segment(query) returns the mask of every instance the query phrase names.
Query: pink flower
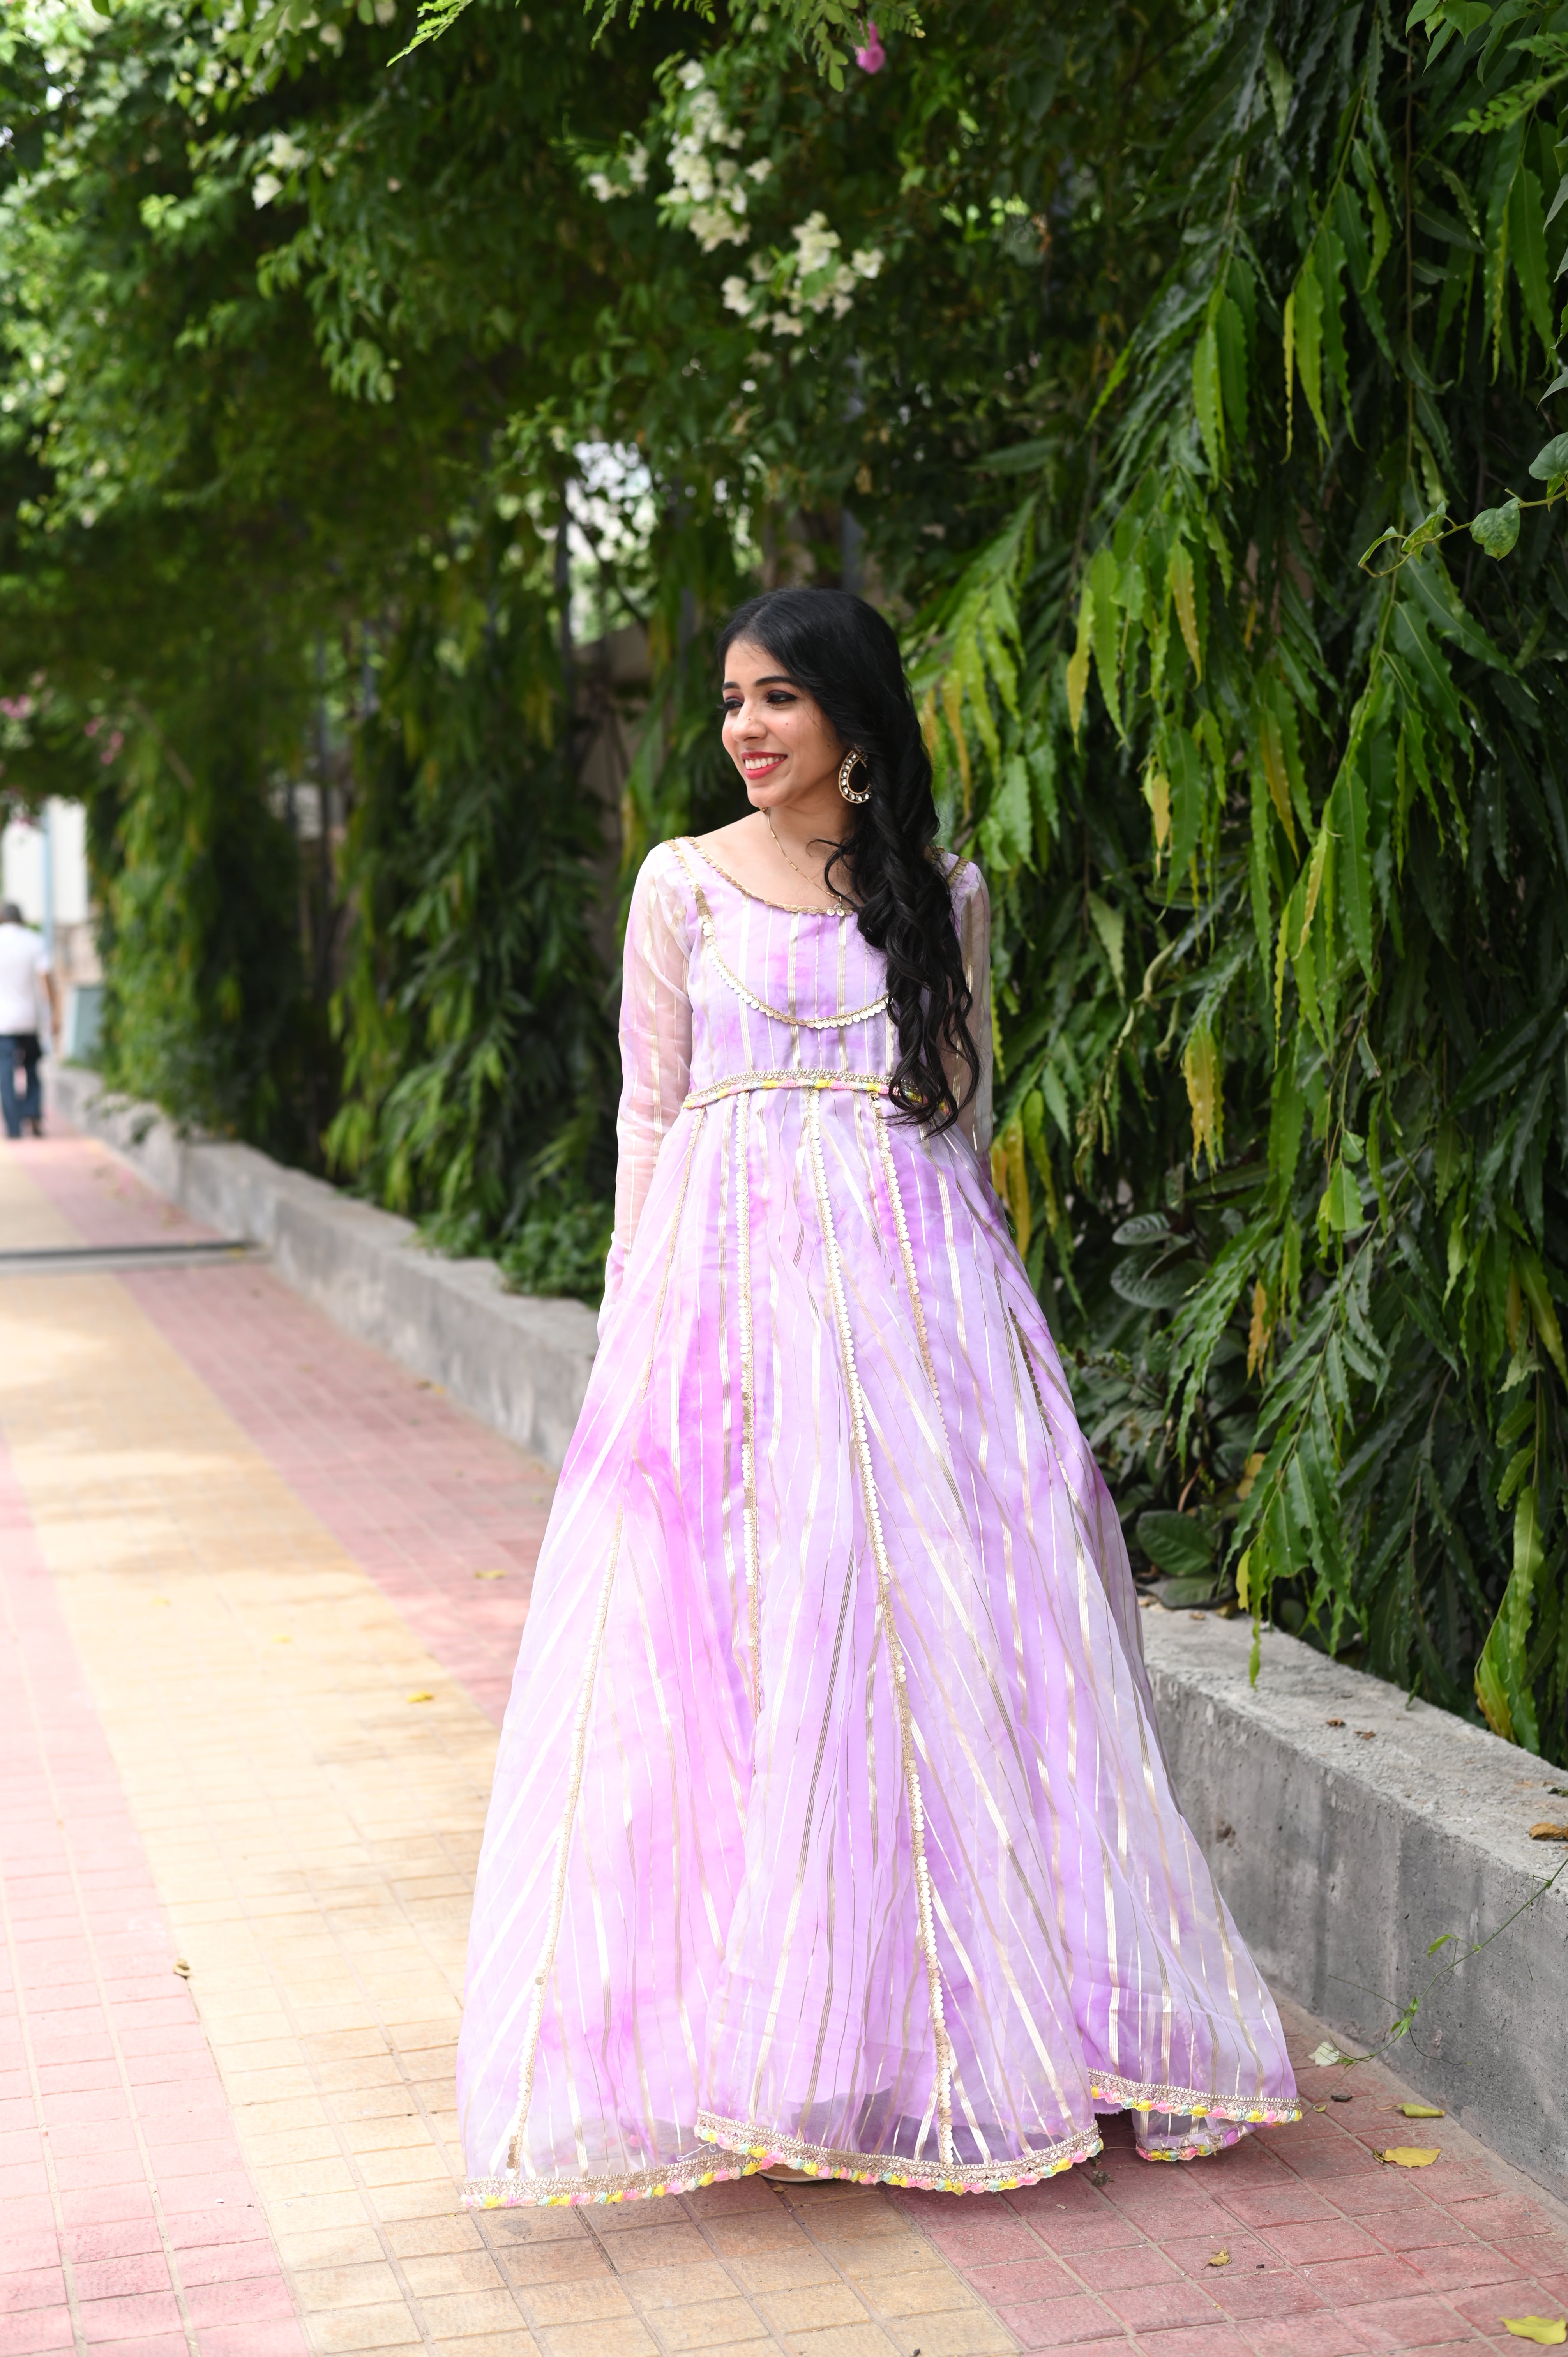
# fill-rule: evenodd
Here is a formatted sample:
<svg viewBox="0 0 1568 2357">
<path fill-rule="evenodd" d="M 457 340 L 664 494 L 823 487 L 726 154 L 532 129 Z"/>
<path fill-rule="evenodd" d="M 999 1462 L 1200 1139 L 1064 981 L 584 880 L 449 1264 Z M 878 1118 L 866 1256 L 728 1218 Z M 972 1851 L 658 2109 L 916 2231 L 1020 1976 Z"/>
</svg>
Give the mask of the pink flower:
<svg viewBox="0 0 1568 2357">
<path fill-rule="evenodd" d="M 854 55 L 856 64 L 868 74 L 874 74 L 881 70 L 886 62 L 886 52 L 881 43 L 877 26 L 874 20 L 863 20 L 863 31 L 865 37 L 865 46 L 855 48 Z"/>
</svg>

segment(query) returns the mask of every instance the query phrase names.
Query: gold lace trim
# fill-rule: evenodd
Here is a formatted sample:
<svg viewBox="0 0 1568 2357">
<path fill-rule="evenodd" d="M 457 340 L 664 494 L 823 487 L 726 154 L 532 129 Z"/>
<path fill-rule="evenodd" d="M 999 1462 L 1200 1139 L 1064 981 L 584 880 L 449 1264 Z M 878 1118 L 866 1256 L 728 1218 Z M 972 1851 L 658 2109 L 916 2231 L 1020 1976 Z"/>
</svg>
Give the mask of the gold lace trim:
<svg viewBox="0 0 1568 2357">
<path fill-rule="evenodd" d="M 737 1249 L 737 1296 L 742 1403 L 743 1532 L 754 1717 L 760 1722 L 764 1706 L 760 1651 L 760 1545 L 756 1467 L 755 1357 L 752 1292 L 751 1205 L 749 1183 L 750 1092 L 736 1092 L 735 1119 L 735 1177 Z"/>
<path fill-rule="evenodd" d="M 815 2145 L 757 2123 L 732 2121 L 699 2110 L 696 2126 L 699 2136 L 723 2148 L 727 2157 L 742 2153 L 749 2171 L 769 2165 L 789 2166 L 816 2176 L 953 2193 L 1009 2191 L 1061 2172 L 1102 2149 L 1099 2131 L 1091 2127 L 1055 2144 L 1016 2158 L 969 2164 L 950 2159 L 919 2160 L 899 2154 L 859 2152 Z"/>
<path fill-rule="evenodd" d="M 840 1352 L 851 1417 L 852 1440 L 860 1472 L 863 1503 L 875 1569 L 879 1614 L 900 1731 L 901 1763 L 909 1823 L 918 1938 L 925 1964 L 936 2071 L 935 2096 L 939 2154 L 944 2167 L 954 2165 L 951 2121 L 954 2055 L 945 2019 L 941 1971 L 936 1939 L 933 1897 L 925 1846 L 925 1816 L 902 1643 L 893 1611 L 891 1570 L 886 1544 L 866 1428 L 865 1405 L 860 1383 L 823 1150 L 821 1096 L 813 1093 L 807 1102 L 810 1154 L 827 1269 L 828 1291 L 840 1341 Z"/>
<path fill-rule="evenodd" d="M 848 1091 L 875 1095 L 886 1095 L 889 1083 L 885 1077 L 857 1073 L 814 1071 L 799 1068 L 756 1069 L 728 1076 L 687 1093 L 682 1110 L 694 1110 L 739 1093 L 768 1090 Z"/>
<path fill-rule="evenodd" d="M 825 1016 L 806 1015 L 776 1008 L 761 999 L 726 963 L 718 949 L 716 929 L 704 891 L 692 871 L 680 841 L 675 845 L 691 883 L 703 940 L 718 973 L 743 1001 L 768 1019 L 793 1029 L 803 1028 L 814 1031 L 830 1031 L 869 1019 L 886 1011 L 888 1000 L 886 993 L 865 1006 Z"/>
<path fill-rule="evenodd" d="M 696 2152 L 685 2151 L 667 2167 L 607 2174 L 557 2172 L 530 2177 L 520 2172 L 467 2179 L 461 2196 L 467 2207 L 554 2206 L 610 2203 L 689 2192 L 715 2182 L 731 2180 L 756 2172 L 757 2163 L 738 2152 L 714 2149 L 705 2143 Z"/>
</svg>

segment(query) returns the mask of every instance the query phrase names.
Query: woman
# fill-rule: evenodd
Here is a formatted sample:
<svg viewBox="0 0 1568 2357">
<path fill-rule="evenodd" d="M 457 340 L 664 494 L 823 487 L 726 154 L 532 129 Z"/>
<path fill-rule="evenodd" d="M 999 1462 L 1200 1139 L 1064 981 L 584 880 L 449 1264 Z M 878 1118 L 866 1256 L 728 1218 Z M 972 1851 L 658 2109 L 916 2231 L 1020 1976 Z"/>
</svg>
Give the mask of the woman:
<svg viewBox="0 0 1568 2357">
<path fill-rule="evenodd" d="M 1298 2111 L 1278 2017 L 1173 1798 L 1156 1733 L 1120 1524 L 1075 1421 L 1061 1367 L 986 1176 L 991 1082 L 987 899 L 976 868 L 936 852 L 931 777 L 893 632 L 865 603 L 838 592 L 787 589 L 744 606 L 724 633 L 724 737 L 754 813 L 714 834 L 656 848 L 637 878 L 626 941 L 619 1175 L 599 1353 L 543 1544 L 497 1770 L 472 1927 L 458 2090 L 472 2202 L 600 2201 L 680 2190 L 765 2166 L 962 2192 L 1030 2183 L 1100 2149 L 1096 2113 L 1130 2108 L 1148 2158 L 1194 2158 Z"/>
</svg>

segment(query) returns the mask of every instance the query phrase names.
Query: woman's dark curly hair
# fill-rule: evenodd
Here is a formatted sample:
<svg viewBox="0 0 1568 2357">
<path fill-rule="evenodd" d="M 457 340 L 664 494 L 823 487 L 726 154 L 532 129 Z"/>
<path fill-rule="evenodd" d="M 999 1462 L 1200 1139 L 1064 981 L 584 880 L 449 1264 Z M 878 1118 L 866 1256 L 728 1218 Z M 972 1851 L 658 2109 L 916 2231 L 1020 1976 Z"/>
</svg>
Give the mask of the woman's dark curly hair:
<svg viewBox="0 0 1568 2357">
<path fill-rule="evenodd" d="M 872 606 L 854 595 L 825 588 L 790 587 L 768 592 L 742 605 L 726 621 L 717 644 L 721 667 L 736 640 L 754 640 L 819 705 L 845 748 L 857 748 L 865 762 L 852 782 L 870 798 L 856 809 L 845 804 L 846 832 L 826 864 L 829 878 L 842 866 L 865 940 L 886 955 L 888 1001 L 897 1025 L 900 1054 L 888 1090 L 894 1106 L 935 1132 L 950 1127 L 975 1093 L 980 1063 L 968 1022 L 973 997 L 964 974 L 947 878 L 930 851 L 939 831 L 930 766 L 894 630 Z M 968 1077 L 957 1099 L 941 1060 L 944 1049 L 968 1065 Z"/>
</svg>

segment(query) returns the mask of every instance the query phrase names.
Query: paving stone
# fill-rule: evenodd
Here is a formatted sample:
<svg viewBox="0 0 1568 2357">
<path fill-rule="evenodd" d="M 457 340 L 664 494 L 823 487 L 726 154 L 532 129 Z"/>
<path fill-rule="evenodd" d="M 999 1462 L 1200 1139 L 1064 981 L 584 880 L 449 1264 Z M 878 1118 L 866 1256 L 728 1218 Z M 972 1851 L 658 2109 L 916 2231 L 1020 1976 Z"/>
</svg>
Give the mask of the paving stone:
<svg viewBox="0 0 1568 2357">
<path fill-rule="evenodd" d="M 73 2347 L 72 2301 L 95 2357 L 280 2357 L 413 2350 L 472 2357 L 671 2357 L 678 2349 L 791 2350 L 800 2357 L 983 2357 L 1058 2347 L 1173 2357 L 1361 2357 L 1498 2343 L 1502 2312 L 1565 2312 L 1568 2214 L 1444 2120 L 1427 2131 L 1444 2157 L 1418 2183 L 1373 2157 L 1408 2134 L 1393 2108 L 1404 2092 L 1377 2065 L 1358 2069 L 1351 2104 L 1328 2104 L 1342 2075 L 1307 2063 L 1322 2029 L 1283 2007 L 1305 2093 L 1326 2108 L 1188 2169 L 1145 2168 L 1124 2119 L 1108 2121 L 1101 2184 L 1084 2168 L 1005 2197 L 951 2198 L 756 2178 L 615 2209 L 463 2213 L 451 2080 L 470 1892 L 493 1757 L 552 1477 L 388 1361 L 344 1338 L 254 1264 L 142 1274 L 0 1280 L 0 1593 L 12 1645 L 0 1649 L 0 1764 L 8 1806 L 0 1879 L 0 2357 Z M 9 1238 L 134 1242 L 194 1232 L 102 1148 L 63 1136 L 0 1158 L 0 1223 Z"/>
</svg>

